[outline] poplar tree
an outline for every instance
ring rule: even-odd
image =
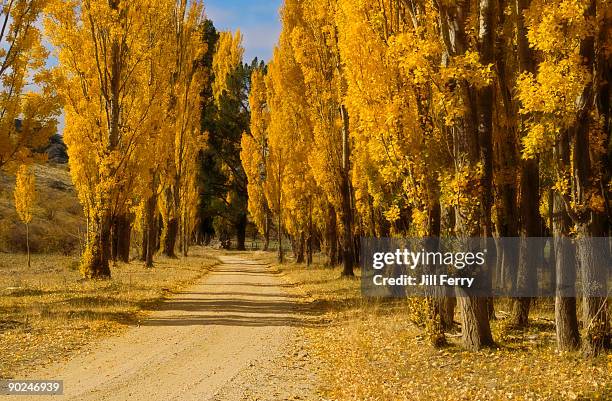
[[[21,165],[16,176],[16,183],[14,192],[15,206],[18,215],[21,221],[25,224],[26,230],[26,240],[27,260],[28,268],[31,268],[31,262],[29,240],[29,225],[32,220],[33,207],[35,202],[36,195],[35,186],[35,176],[30,170],[27,165]]]
[[[0,15],[0,169],[14,169],[22,163],[27,162],[35,156],[32,151],[48,144],[50,137],[56,133],[59,108],[51,74],[45,65],[50,52],[42,45],[42,34],[37,23],[49,1],[45,0],[14,0],[2,2]],[[31,84],[36,84],[40,88],[35,91]]]

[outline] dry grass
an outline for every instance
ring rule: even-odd
[[[25,255],[0,254],[0,378],[11,378],[28,369],[61,360],[100,337],[116,333],[146,316],[147,312],[165,297],[174,291],[191,283],[203,275],[218,262],[216,256],[220,252],[201,248],[193,248],[190,257],[179,259],[158,259],[154,269],[146,270],[142,263],[135,261],[129,264],[120,264],[113,269],[113,280],[97,281],[82,281],[78,271],[78,258],[53,255],[33,255],[32,269],[27,270]]]
[[[309,353],[319,359],[321,382],[325,384],[321,391],[325,398],[336,400],[547,400],[585,400],[612,399],[612,386],[610,380],[612,355],[605,355],[593,360],[584,359],[579,353],[558,353],[555,349],[553,323],[549,321],[550,308],[544,307],[535,311],[531,328],[524,332],[504,332],[504,319],[492,322],[495,337],[499,348],[472,353],[461,350],[458,337],[449,336],[450,345],[442,349],[434,349],[428,341],[423,330],[413,322],[418,320],[419,301],[401,300],[369,301],[361,297],[359,280],[339,279],[340,271],[318,266],[308,268],[291,264],[276,267],[284,272],[286,279],[296,285],[298,291],[306,292],[313,306],[321,307],[328,324],[323,328],[306,328]],[[259,253],[259,257],[272,262],[272,256]]]
[[[69,254],[78,253],[82,245],[82,237],[85,230],[85,220],[67,166],[61,165],[44,164],[32,166],[36,179],[36,198],[33,213],[33,219],[30,226],[30,247],[33,252]],[[19,220],[14,207],[14,196],[15,176],[10,174],[0,173],[0,252],[25,252],[25,227]]]

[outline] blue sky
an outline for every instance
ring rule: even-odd
[[[271,59],[275,45],[281,30],[279,11],[283,0],[204,0],[207,17],[211,19],[218,30],[228,30],[235,31],[239,28],[243,34],[243,44],[245,48],[244,61],[250,63],[254,56],[267,61]],[[59,122],[58,132],[63,132],[64,124],[64,116],[62,115]],[[57,65],[57,60],[52,56],[48,61],[49,66]]]
[[[273,49],[280,32],[279,10],[282,0],[204,0],[205,7],[208,18],[212,20],[217,30],[229,30],[234,31],[239,28],[243,34],[245,53],[245,62],[249,62],[256,56],[267,61],[272,57]]]

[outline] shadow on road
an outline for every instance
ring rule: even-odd
[[[311,327],[320,327],[328,324],[322,317],[328,307],[316,302],[310,302],[306,296],[287,293],[283,290],[296,286],[279,281],[280,272],[271,270],[265,263],[225,263],[215,268],[208,278],[195,289],[178,293],[176,297],[154,308],[160,312],[145,321],[141,322],[141,326],[207,326],[211,325],[257,327],[268,326]]]

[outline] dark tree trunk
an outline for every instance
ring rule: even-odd
[[[466,81],[459,81],[456,90],[460,91],[466,109],[465,118],[454,127],[453,144],[455,152],[455,160],[456,172],[474,171],[480,163],[483,168],[480,193],[476,194],[469,192],[464,194],[473,202],[472,196],[478,196],[478,206],[463,203],[457,206],[456,216],[457,222],[457,235],[463,238],[491,236],[492,162],[492,87],[488,86],[480,89],[475,93]],[[489,311],[487,298],[477,296],[469,290],[457,288],[457,293],[461,314],[463,347],[470,350],[477,350],[494,344],[489,323]],[[441,33],[449,56],[463,55],[468,48],[466,33],[466,19],[469,14],[470,1],[464,0],[451,3],[436,3],[440,10],[442,25]],[[479,0],[479,26],[478,41],[481,63],[485,65],[494,62],[494,38],[493,13],[495,5],[493,0]],[[482,288],[490,285],[490,276],[488,270],[495,262],[495,251],[487,253],[487,265],[474,270],[472,273]]]
[[[518,237],[518,216],[516,180],[512,179],[499,180],[496,188],[498,199],[495,210],[496,227],[499,238]],[[506,62],[506,39],[500,35],[497,39],[496,63],[499,74],[499,97],[503,103],[499,113],[503,113],[505,118],[510,121],[516,120],[516,108],[512,98],[512,92],[515,86],[509,77],[513,76],[514,72],[507,69],[514,67]],[[510,176],[517,170],[519,162],[519,147],[516,128],[510,127],[505,127],[497,132],[498,138],[496,145],[497,153],[495,157],[498,171],[505,176]],[[497,250],[497,263],[495,280],[508,290],[513,289],[516,281],[517,267],[517,258],[518,250],[513,248],[514,241],[501,241],[496,238]],[[506,4],[503,0],[498,3],[498,18],[500,27],[505,23],[505,17]]]
[[[341,194],[342,198],[342,212],[343,234],[342,243],[343,267],[342,276],[354,276],[354,252],[352,235],[353,215],[350,188],[350,156],[349,133],[349,123],[347,110],[343,104],[341,107],[341,114],[343,125],[342,135],[343,141],[342,145],[343,153]]]
[[[535,250],[533,241],[523,239],[533,237],[539,237],[541,233],[541,218],[537,205],[539,205],[539,168],[537,159],[520,160],[519,189],[519,202],[520,226],[519,231],[521,236],[516,287],[519,293],[527,293],[529,288],[536,280],[537,267],[535,263],[534,254]],[[535,69],[533,55],[528,43],[527,30],[524,20],[524,13],[530,4],[530,0],[515,0],[515,13],[518,50],[519,71],[534,73]],[[510,319],[510,324],[518,328],[526,327],[528,323],[528,316],[532,299],[524,296],[514,300],[512,312]],[[525,129],[525,117],[519,117],[521,138]]]
[[[242,251],[246,250],[245,246],[247,221],[247,214],[242,214],[239,218],[235,225],[237,241],[237,250]]]
[[[264,233],[264,238],[263,251],[268,251],[269,247],[270,237],[270,230],[272,222],[271,221],[270,215],[268,211],[267,210],[265,214]]]
[[[309,267],[313,262],[313,232],[312,209],[312,198],[309,201],[309,212],[308,229],[308,233],[306,247],[307,247],[306,254],[306,262]]]
[[[26,242],[27,262],[27,267],[30,268],[31,268],[31,257],[30,253],[29,236],[29,223],[27,223],[25,224],[26,230]]]
[[[305,259],[304,257],[305,251],[305,237],[303,232],[294,240],[297,242],[297,246],[296,263],[300,264],[304,263]]]
[[[569,351],[578,349],[580,342],[580,338],[577,315],[575,291],[576,272],[575,267],[575,256],[573,248],[569,242],[570,238],[566,237],[569,232],[571,223],[565,209],[563,202],[559,194],[555,194],[553,204],[554,258],[556,278],[555,315],[557,346],[560,351]]]
[[[361,237],[360,235],[356,235],[354,236],[353,237],[353,242],[352,240],[354,259],[354,264],[355,266],[359,266],[361,262]]]
[[[158,228],[156,219],[157,197],[154,195],[147,199],[145,207],[145,222],[143,230],[146,238],[143,240],[145,252],[145,266],[149,268],[153,268],[153,256],[156,251],[156,245]]]
[[[131,240],[131,233],[132,223],[130,217],[126,215],[119,215],[114,220],[112,227],[113,248],[112,253],[114,260],[118,260],[125,263],[129,263]]]
[[[157,213],[156,216],[155,223],[156,221],[155,229],[156,227],[154,242],[154,249],[156,253],[162,249],[162,242],[163,228],[164,230],[163,223],[163,217],[161,213]]]
[[[297,244],[298,242],[294,235],[290,235],[289,238],[289,240],[291,248],[293,255],[294,260],[297,259],[298,255],[298,246]]]
[[[165,229],[163,241],[163,254],[168,257],[176,258],[175,250],[176,246],[176,240],[178,233],[179,226],[179,222],[177,218],[170,218]]]
[[[328,209],[326,227],[326,247],[328,259],[325,265],[332,267],[336,265],[338,257],[337,246],[338,241],[337,234],[337,220],[335,208],[331,205],[328,205]]]
[[[580,264],[583,289],[583,316],[585,331],[583,346],[586,355],[591,356],[597,355],[610,346],[610,325],[608,320],[607,297],[607,268],[610,258],[608,246],[601,246],[592,238],[606,236],[609,232],[609,221],[604,212],[587,206],[579,210],[575,219],[578,242],[578,259]],[[606,196],[601,186],[595,184],[597,176],[608,176],[607,172],[598,170],[598,165],[602,165],[604,170],[608,170],[603,163],[604,155],[591,154],[592,147],[590,136],[593,106],[597,105],[593,99],[597,97],[595,93],[601,89],[594,84],[600,82],[596,79],[604,72],[598,71],[601,63],[596,60],[595,39],[593,35],[589,35],[580,42],[580,55],[586,68],[594,73],[594,80],[587,84],[577,102],[579,111],[572,141],[572,174],[574,181],[572,187],[573,200],[579,205],[588,205],[591,194],[595,193],[601,196]],[[594,18],[596,14],[596,1],[591,0],[584,14],[584,18]],[[596,158],[592,162],[591,157]]]
[[[429,317],[428,328],[430,340],[434,347],[440,347],[446,345],[447,341],[444,333],[446,329],[452,326],[453,317],[448,318],[450,314],[454,314],[454,308],[451,301],[451,291],[447,291],[447,287],[434,287],[432,296],[427,299]],[[423,247],[428,252],[438,252],[440,249],[440,243],[439,239],[441,230],[441,208],[439,202],[435,202],[431,207],[428,213],[428,218],[427,239]],[[442,272],[438,271],[439,266],[434,265],[429,267],[437,274]]]
[[[181,242],[182,256],[187,258],[189,250],[191,238],[191,234],[189,231],[189,223],[188,218],[186,210],[183,214],[183,217],[181,227]]]
[[[522,296],[513,300],[513,306],[509,324],[517,328],[525,328],[528,324],[528,317],[532,298],[527,296],[537,280],[537,259],[536,255],[538,243],[530,238],[541,236],[541,218],[538,207],[534,206],[539,204],[539,172],[537,160],[526,160],[521,162],[520,193],[519,207],[520,211],[520,229],[519,256],[516,289]]]
[[[277,229],[278,243],[278,262],[282,264],[283,262],[284,264],[284,252],[282,242],[282,219],[281,214],[279,211],[277,223],[278,225]]]
[[[520,293],[528,293],[537,278],[536,252],[537,244],[528,238],[541,236],[541,218],[538,207],[539,203],[539,169],[537,160],[521,160],[519,204],[520,214],[520,228],[519,255],[516,288]],[[528,297],[521,297],[514,300],[511,322],[515,327],[522,328],[527,326],[529,311],[532,299]]]
[[[608,274],[606,270],[610,260],[608,246],[603,246],[591,237],[594,230],[589,226],[587,233],[583,233],[578,242],[578,257],[581,267],[581,277],[583,285],[583,322],[585,329],[583,343],[584,352],[588,356],[597,356],[605,349],[610,349],[610,323],[608,319],[608,300],[606,296],[607,292],[607,278]]]
[[[443,330],[447,332],[455,329],[455,323],[454,319],[457,302],[454,292],[451,288],[445,287],[445,292],[443,298],[440,299],[440,316]],[[454,230],[454,214],[452,208],[441,208],[440,215],[440,233],[444,235],[450,235]]]
[[[513,302],[509,325],[514,328],[525,328],[528,324],[528,316],[532,300],[532,298],[528,297],[521,297],[519,298],[513,299]]]
[[[90,232],[87,239],[89,239],[83,263],[81,270],[85,277],[95,279],[111,278],[111,274],[109,262],[111,255],[111,224],[110,217],[103,216],[98,219],[91,220]]]
[[[147,253],[148,245],[148,240],[149,236],[146,227],[146,222],[144,218],[143,220],[143,224],[142,237],[140,254],[139,259],[142,262],[146,262]]]
[[[446,296],[441,299],[439,304],[442,329],[447,332],[453,330],[455,326],[454,321],[455,308],[457,303],[457,299],[450,294],[446,294]]]
[[[491,346],[494,344],[490,329],[488,303],[486,298],[477,298],[462,296],[458,300],[461,312],[462,338],[464,347],[469,350],[475,351],[487,346]]]

